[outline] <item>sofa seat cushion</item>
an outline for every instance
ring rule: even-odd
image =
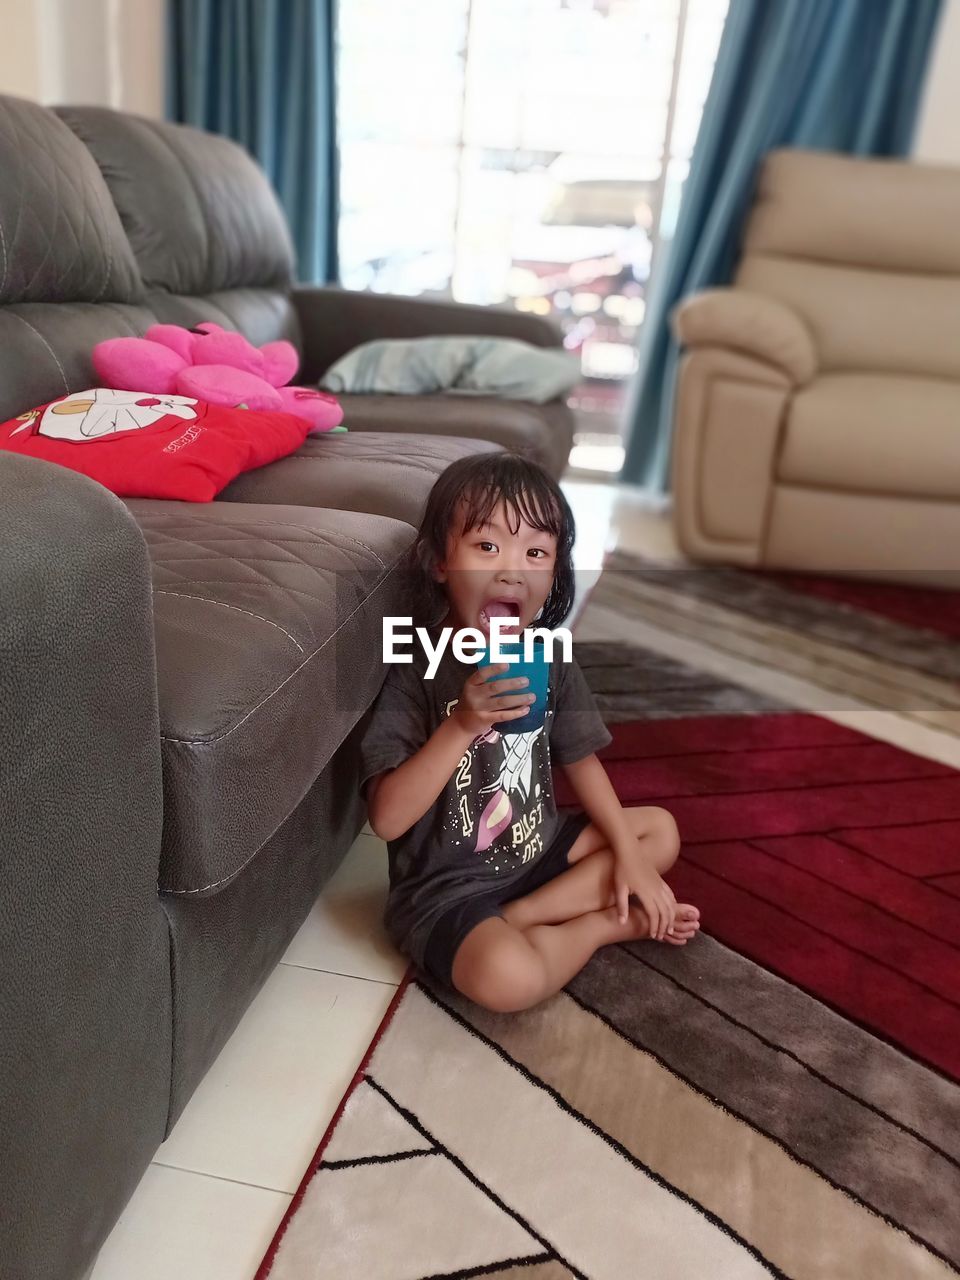
[[[797,394],[793,401],[778,470],[779,481],[820,488],[950,499],[957,499],[960,470],[960,382],[889,374],[825,374]]]
[[[398,561],[414,536],[410,525],[379,516],[321,509],[224,503],[204,505],[133,500],[128,503],[145,535],[152,562],[164,795],[164,821],[159,886],[165,892],[194,895],[213,893],[234,878],[293,810],[376,695],[383,678],[381,616],[402,613]]]
[[[222,500],[250,503],[275,503],[373,512],[419,527],[428,494],[439,474],[453,461],[475,453],[496,450],[498,446],[487,441],[438,436],[406,435],[400,441],[396,434],[368,432],[336,433],[310,437],[299,451],[270,465],[243,474],[219,495]]]
[[[344,425],[351,431],[395,432],[458,437],[493,442],[538,461],[557,477],[566,464],[573,438],[573,417],[566,404],[560,400],[538,405],[492,397],[437,394],[426,396],[387,395],[344,395],[338,396],[344,410]]]

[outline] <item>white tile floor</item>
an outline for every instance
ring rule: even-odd
[[[385,847],[367,832],[355,844],[162,1147],[102,1251],[90,1280],[248,1280],[254,1273],[329,1121],[403,976],[405,965],[383,934],[381,919],[387,884]],[[630,549],[676,554],[668,519],[645,508],[629,490],[577,481],[564,484],[578,520],[577,569],[581,588],[598,565],[608,542]],[[845,712],[846,722],[918,752],[960,765],[960,743],[869,708]],[[710,650],[651,631],[643,640],[691,661],[710,661]],[[790,679],[788,697],[821,714],[831,714],[816,690]],[[722,658],[726,675],[769,688],[770,674]]]

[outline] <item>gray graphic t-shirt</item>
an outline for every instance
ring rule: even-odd
[[[388,843],[390,888],[384,923],[395,946],[420,964],[430,931],[441,913],[476,894],[503,887],[522,876],[551,844],[565,820],[557,813],[551,782],[551,762],[562,765],[576,762],[612,741],[577,664],[555,661],[551,666],[545,727],[525,734],[501,735],[495,728],[476,738],[462,757],[446,787],[433,806],[409,831]],[[362,743],[361,782],[400,765],[418,751],[458,702],[464,682],[477,667],[461,663],[447,650],[432,681],[425,679],[426,657],[416,645],[413,664],[392,664]]]

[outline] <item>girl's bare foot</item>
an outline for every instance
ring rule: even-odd
[[[611,926],[615,941],[638,940],[649,939],[650,929],[648,917],[642,907],[631,898],[628,905],[628,918],[625,924],[619,922],[618,909],[615,905],[606,909],[605,913]],[[677,904],[673,924],[665,936],[664,941],[676,946],[683,946],[693,938],[700,929],[700,914],[698,909],[690,904]]]
[[[694,905],[677,903],[673,924],[665,936],[664,941],[679,946],[683,946],[694,937],[700,928],[700,912]]]

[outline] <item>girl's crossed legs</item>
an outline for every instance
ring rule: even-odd
[[[648,936],[649,922],[643,909],[631,900],[626,924],[619,923],[613,884],[614,856],[600,830],[588,823],[568,853],[570,868],[529,894],[503,905],[503,916],[487,918],[471,930],[456,951],[452,972],[454,987],[476,1003],[495,1011],[515,1011],[531,1007],[559,991],[586,963],[600,945]],[[676,823],[667,810],[653,806],[626,808],[625,815],[650,862],[662,876],[676,861],[680,844]],[[699,912],[692,906],[678,905],[670,941],[682,945],[699,930]]]

